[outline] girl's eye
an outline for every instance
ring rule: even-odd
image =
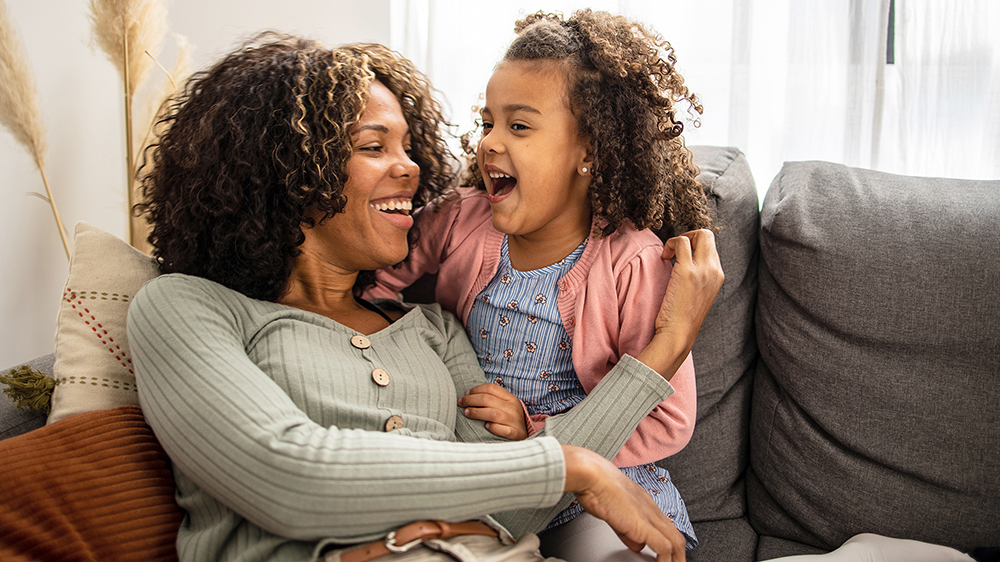
[[[492,129],[493,128],[493,124],[491,122],[483,121],[480,123],[484,133],[485,133]]]
[[[528,130],[529,127],[523,124],[517,123],[511,125],[511,128],[516,131],[523,131]]]

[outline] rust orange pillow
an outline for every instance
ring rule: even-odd
[[[181,521],[181,513],[174,499],[174,482],[167,457],[136,405],[82,413],[16,437],[0,441],[4,484],[0,488],[0,560],[8,562],[108,562],[141,560],[145,562],[177,561],[176,534]]]

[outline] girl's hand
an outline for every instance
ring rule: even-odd
[[[512,440],[524,440],[527,436],[525,413],[522,404],[515,396],[497,384],[489,383],[474,387],[458,400],[459,406],[464,407],[464,415],[471,419],[486,421],[486,429],[495,435]]]
[[[679,236],[668,239],[664,244],[663,259],[675,259],[665,295],[655,321],[654,341],[636,358],[669,379],[687,356],[724,280],[724,275],[716,247],[714,234],[710,230],[702,229],[687,232]]]
[[[562,444],[566,468],[565,492],[573,492],[583,508],[589,513],[607,522],[630,550],[637,552],[648,546],[657,554],[657,562],[684,562],[686,542],[683,536],[661,511],[646,491],[630,480],[608,460],[586,449]]]

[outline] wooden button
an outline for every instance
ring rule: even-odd
[[[385,425],[385,431],[390,432],[399,429],[403,427],[403,421],[401,417],[397,415],[392,415],[387,421]]]
[[[355,347],[359,349],[365,349],[369,348],[371,344],[369,339],[367,337],[360,335],[356,335],[351,338],[351,344]]]
[[[385,370],[380,368],[377,368],[372,371],[372,378],[376,384],[383,387],[387,386],[390,382],[389,374]]]

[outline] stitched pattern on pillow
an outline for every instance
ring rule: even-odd
[[[109,333],[107,329],[96,317],[89,307],[84,304],[83,299],[97,300],[95,299],[119,301],[126,304],[130,301],[128,295],[111,294],[109,299],[108,292],[88,291],[77,292],[67,287],[64,293],[65,300],[69,303],[72,310],[78,313],[79,318],[93,333],[122,366],[127,370],[128,374],[134,377],[134,372],[131,366],[132,361],[126,349],[122,348],[120,344],[116,343],[114,335]],[[58,384],[73,383],[75,377],[56,378]],[[89,377],[93,380],[98,380],[94,377]]]

